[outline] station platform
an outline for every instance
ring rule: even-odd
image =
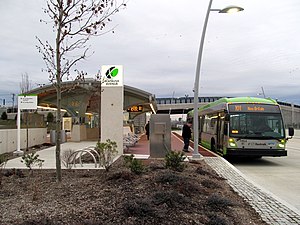
[[[146,135],[141,135],[140,139],[136,145],[128,148],[124,153],[127,154],[133,154],[137,156],[140,155],[146,156],[150,156],[150,146],[149,139],[148,141]],[[181,136],[176,132],[172,132],[171,137],[171,149],[174,151],[182,151],[183,147],[183,141]],[[216,157],[217,155],[207,150],[200,146],[198,147],[198,151],[202,156],[209,157]],[[190,152],[186,153],[187,156],[192,156],[193,152],[194,145],[192,141],[190,141]]]

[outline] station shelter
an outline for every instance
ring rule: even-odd
[[[74,141],[91,140],[97,140],[99,136],[99,121],[99,115],[101,115],[101,101],[107,101],[103,96],[103,89],[99,81],[92,79],[86,79],[81,81],[72,81],[62,82],[61,87],[61,105],[63,118],[62,119],[63,122],[62,127],[63,129],[71,132],[71,136]],[[129,130],[134,133],[139,133],[144,131],[143,129],[146,122],[146,113],[156,113],[157,107],[154,95],[148,92],[130,86],[124,85],[123,117],[123,123],[125,130]],[[27,94],[37,94],[38,98],[38,107],[40,111],[46,112],[50,110],[55,110],[57,106],[57,92],[54,85],[50,84],[32,90]]]

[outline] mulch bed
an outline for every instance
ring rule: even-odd
[[[219,177],[204,161],[186,163],[187,166],[182,173],[165,168],[164,161],[151,159],[143,161],[146,171],[139,175],[135,174],[125,167],[122,156],[113,165],[108,172],[104,170],[63,170],[63,180],[60,184],[56,182],[56,175],[54,170],[36,170],[31,174],[26,170],[2,170],[3,176],[0,191],[0,225],[27,225],[31,224],[42,225],[59,224],[94,225],[98,224],[109,225],[125,225],[158,224],[162,225],[177,224],[183,225],[190,224],[224,225],[229,224],[254,224],[261,225],[265,224],[258,215],[241,197],[236,194],[223,178]]]

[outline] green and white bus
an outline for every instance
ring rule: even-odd
[[[270,156],[287,156],[286,145],[287,138],[285,134],[285,129],[283,119],[280,108],[275,100],[249,97],[239,97],[235,98],[222,98],[199,109],[199,143],[203,146],[224,156],[251,156],[255,157]],[[294,132],[293,128],[289,128],[289,136],[293,136]],[[191,120],[193,116],[192,110],[188,115],[188,120]]]

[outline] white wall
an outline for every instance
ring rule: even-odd
[[[101,142],[106,142],[107,139],[109,139],[116,142],[119,155],[123,154],[123,98],[124,92],[123,87],[103,87],[102,97],[101,102]]]
[[[0,130],[0,154],[8,152],[12,152],[16,150],[17,148],[17,129],[2,129],[4,130]],[[36,145],[44,144],[47,140],[47,128],[31,128],[29,129],[28,130],[28,141],[29,147]],[[27,145],[26,134],[26,129],[21,129],[21,139],[20,137],[21,145],[21,149],[25,149]]]

